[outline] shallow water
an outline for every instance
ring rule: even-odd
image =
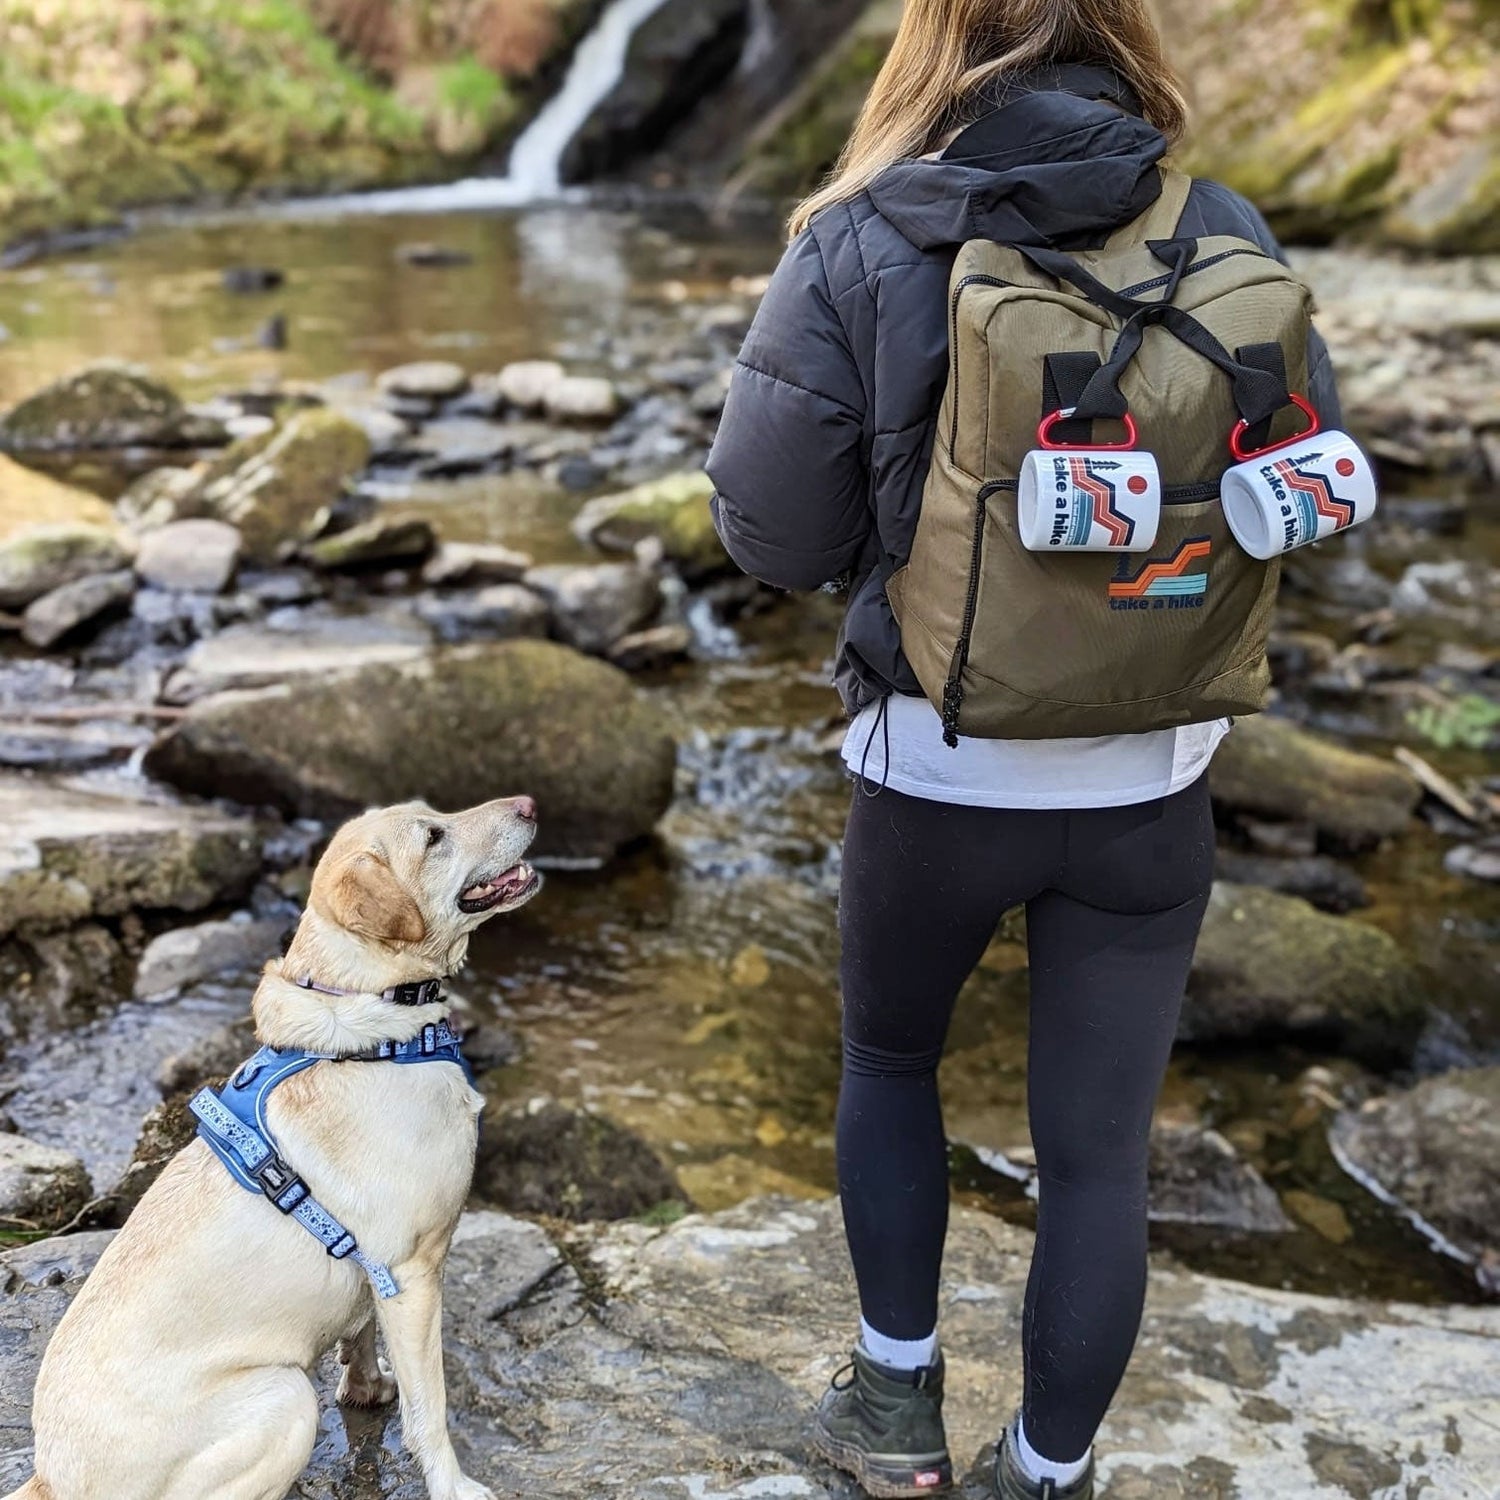
[[[841,826],[850,790],[836,752],[842,721],[826,680],[839,603],[817,597],[703,636],[701,659],[645,684],[669,709],[682,735],[680,793],[656,844],[600,874],[555,874],[537,904],[487,931],[461,988],[479,1005],[515,1022],[527,1055],[485,1085],[504,1099],[547,1093],[595,1104],[641,1132],[677,1166],[687,1191],[706,1208],[769,1190],[821,1195],[833,1186],[832,1115],[838,1072],[835,911]],[[220,222],[161,223],[84,255],[0,274],[0,403],[101,355],[142,362],[192,397],[274,378],[364,386],[380,369],[415,358],[445,358],[485,371],[517,358],[557,356],[629,381],[644,359],[667,358],[686,321],[736,297],[733,278],[768,272],[778,252],[772,229],[715,228],[695,218],[564,207],[511,214],[336,218],[322,211]],[[1163,1110],[1262,1142],[1254,1157],[1281,1191],[1295,1185],[1344,1206],[1354,1237],[1338,1246],[1309,1231],[1253,1243],[1166,1232],[1157,1238],[1194,1263],[1275,1284],[1418,1298],[1470,1298],[1473,1283],[1340,1175],[1322,1144],[1322,1116],[1297,1081],[1309,1065],[1339,1062],[1293,1049],[1177,1057]],[[1361,865],[1377,902],[1365,916],[1401,936],[1429,964],[1435,1021],[1429,1055],[1447,1063],[1500,1054],[1495,950],[1500,924],[1489,889],[1442,874],[1440,841],[1423,829]],[[953,1140],[992,1154],[1026,1145],[1024,949],[1000,937],[961,1004],[945,1079]],[[390,474],[377,487],[390,507],[430,518],[449,539],[507,541],[549,560],[582,555],[567,524],[585,497],[525,474],[414,484]],[[138,1088],[121,1079],[119,1142],[87,1112],[67,1123],[69,1093],[82,1087],[72,1044],[30,1053],[14,1109],[20,1128],[85,1147],[100,1166],[128,1153]],[[1480,506],[1466,538],[1410,541],[1377,532],[1350,545],[1387,577],[1416,557],[1500,556],[1500,523]],[[22,521],[102,512],[96,498],[6,465],[0,468],[0,534]],[[959,1150],[958,1179],[964,1197],[1024,1221],[1032,1210],[1016,1185]],[[285,288],[252,298],[224,292],[219,272],[246,263],[283,268]],[[1346,631],[1351,612],[1311,590],[1288,601],[1289,622]],[[105,1026],[179,1040],[196,1033],[205,1018],[130,1013]],[[409,241],[436,241],[473,257],[469,265],[432,271],[403,264],[396,252]],[[290,346],[282,353],[254,347],[255,328],[274,312],[287,316]],[[1462,755],[1435,758],[1451,770],[1478,769]]]

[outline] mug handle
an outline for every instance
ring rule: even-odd
[[[1121,419],[1126,430],[1126,441],[1122,443],[1106,444],[1069,444],[1053,442],[1050,435],[1057,424],[1073,417],[1077,407],[1067,407],[1052,413],[1043,420],[1038,429],[1038,441],[1041,448],[1048,451],[1130,451],[1137,448],[1139,440],[1138,427],[1133,417],[1127,412]]]
[[[1245,436],[1249,432],[1251,424],[1243,420],[1238,423],[1231,434],[1230,443],[1231,452],[1237,462],[1248,462],[1293,445],[1322,432],[1322,419],[1306,398],[1293,394],[1290,398],[1291,404],[1298,408],[1308,419],[1309,425],[1305,430],[1286,440],[1253,450],[1247,450],[1244,445]]]

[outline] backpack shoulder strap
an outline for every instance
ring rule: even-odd
[[[1162,191],[1158,199],[1146,213],[1117,231],[1110,239],[1106,247],[1107,251],[1118,251],[1145,244],[1152,240],[1170,239],[1175,236],[1195,180],[1187,174],[1164,168],[1161,172]]]

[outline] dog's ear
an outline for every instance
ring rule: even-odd
[[[325,897],[328,913],[337,924],[357,936],[389,944],[416,944],[426,939],[428,929],[415,899],[405,890],[386,861],[372,851],[362,851],[341,861],[330,874]]]

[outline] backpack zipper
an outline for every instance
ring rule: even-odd
[[[1261,250],[1248,248],[1234,248],[1219,253],[1196,263],[1185,271],[1182,280],[1237,256],[1250,255],[1267,258]],[[1134,298],[1147,291],[1163,288],[1170,284],[1174,273],[1169,273],[1121,290],[1117,295]]]
[[[1017,487],[1015,481],[999,481],[984,485],[977,494],[972,544],[970,573],[961,628],[943,695],[942,721],[945,744],[950,748],[958,748],[958,725],[964,699],[962,676],[968,661],[973,630],[976,622],[988,499],[993,493]]]

